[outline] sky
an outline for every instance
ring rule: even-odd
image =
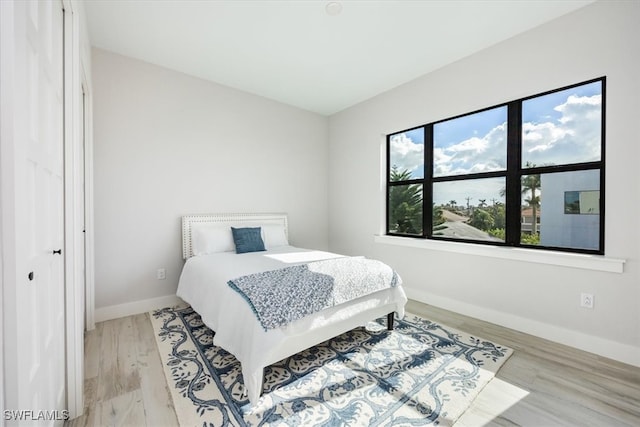
[[[434,183],[433,190],[433,201],[436,205],[445,205],[455,200],[457,206],[467,207],[467,197],[471,198],[468,201],[470,206],[477,206],[483,199],[487,205],[490,206],[497,202],[505,203],[505,198],[500,195],[500,191],[505,188],[505,179],[501,177],[499,178],[489,178],[473,180],[440,182]]]
[[[533,98],[523,101],[523,136],[522,165],[530,164],[539,165],[567,164],[600,160],[601,110],[601,81],[588,84]],[[502,106],[488,110],[434,124],[434,176],[462,175],[472,173],[504,170],[506,166],[507,106]],[[411,170],[413,178],[423,178],[424,146],[423,127],[391,135],[390,163],[401,169]],[[476,201],[470,203],[477,206],[477,199],[500,199],[495,180],[476,180],[457,185],[441,186],[438,193],[434,187],[434,202],[438,204],[454,199],[460,204],[464,203],[459,194],[465,192]]]
[[[503,106],[489,110],[434,124],[434,176],[445,176],[494,171],[506,169],[507,135],[507,107]]]

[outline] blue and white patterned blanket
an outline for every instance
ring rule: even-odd
[[[346,257],[314,262],[240,277],[229,281],[228,285],[243,296],[250,305],[265,330],[277,328],[316,312],[369,294],[401,284],[401,280],[397,273],[384,263],[359,257]]]

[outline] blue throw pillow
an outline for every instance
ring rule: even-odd
[[[261,235],[261,227],[245,228],[237,228],[231,227],[232,232],[237,254],[261,251],[266,251]]]

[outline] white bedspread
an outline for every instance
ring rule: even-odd
[[[323,328],[340,327],[340,323],[360,313],[380,306],[393,304],[396,312],[402,317],[407,299],[401,286],[383,290],[325,310],[291,323],[284,327],[264,331],[249,305],[240,295],[228,286],[227,281],[249,274],[315,261],[340,257],[342,255],[287,246],[281,246],[268,251],[237,254],[232,251],[192,257],[187,260],[183,269],[178,286],[177,295],[192,306],[195,311],[199,313],[204,323],[215,331],[214,343],[233,354],[242,364],[247,388],[261,386],[262,378],[261,368],[279,360],[282,354],[290,355],[282,345],[295,349],[296,336],[311,334]],[[253,378],[246,378],[250,368]],[[251,383],[260,382],[251,386],[247,382]]]

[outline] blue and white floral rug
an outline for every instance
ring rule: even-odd
[[[451,425],[469,407],[473,400],[512,353],[510,349],[409,314],[396,322],[395,331],[386,331],[384,318],[353,330],[266,368],[263,395],[257,405],[251,408],[244,396],[240,364],[233,355],[212,344],[213,332],[203,324],[198,314],[187,307],[160,309],[150,314],[175,409],[181,426],[379,426]]]

